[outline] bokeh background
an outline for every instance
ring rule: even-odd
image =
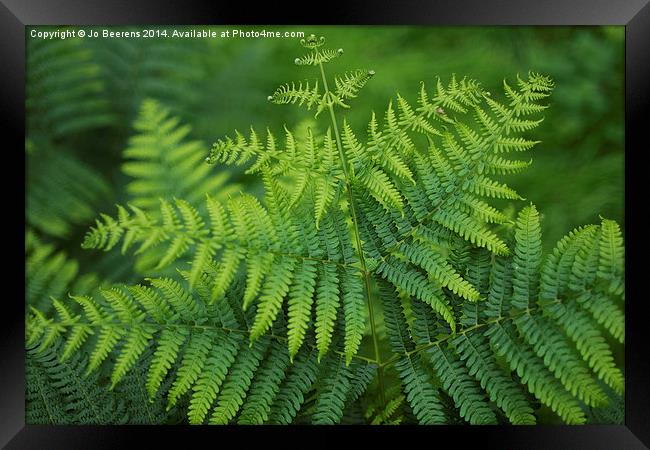
[[[302,109],[270,104],[265,98],[284,82],[312,77],[314,68],[294,66],[293,59],[303,53],[297,39],[281,38],[166,39],[162,38],[77,38],[45,40],[31,37],[27,28],[27,184],[26,225],[42,238],[77,258],[82,265],[120,281],[130,271],[123,259],[118,264],[79,249],[83,235],[99,212],[114,213],[114,204],[129,201],[125,187],[130,178],[121,170],[128,139],[134,133],[132,125],[143,99],[156,98],[193,129],[189,137],[203,141],[207,153],[213,141],[236,129],[245,131],[252,125],[261,131],[267,126],[281,136],[284,123],[290,128],[308,115]],[[534,163],[528,171],[505,180],[542,211],[545,249],[550,250],[555,242],[575,226],[598,222],[599,215],[624,223],[623,211],[624,119],[623,91],[624,27],[317,27],[311,26],[269,27],[210,27],[217,31],[237,29],[247,30],[300,31],[326,36],[329,46],[346,51],[327,68],[332,72],[358,68],[373,69],[377,73],[345,114],[358,131],[364,129],[372,110],[382,112],[396,92],[415,102],[421,80],[433,87],[437,75],[446,80],[453,74],[475,78],[495,94],[502,92],[501,82],[532,70],[552,76],[556,85],[545,120],[533,137],[543,141],[529,154]],[[259,182],[244,175],[242,170],[214,167],[215,173],[230,171],[229,183],[236,183],[238,189],[259,193]],[[112,30],[139,30],[143,27],[111,27]],[[37,27],[38,31],[58,29],[54,27]]]

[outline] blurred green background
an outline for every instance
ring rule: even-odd
[[[130,178],[120,171],[128,138],[134,133],[132,124],[144,98],[157,99],[193,128],[190,137],[204,141],[206,155],[213,141],[236,130],[245,131],[252,125],[261,131],[267,126],[279,136],[285,123],[290,129],[310,114],[296,107],[271,105],[266,98],[282,83],[314,77],[314,68],[294,66],[293,59],[303,53],[297,39],[283,38],[176,39],[166,38],[79,38],[45,40],[33,38],[27,28],[27,224],[45,240],[79,259],[81,265],[123,282],[130,271],[123,261],[79,250],[83,235],[99,212],[114,213],[114,204],[129,200],[125,188]],[[438,75],[445,81],[453,74],[475,78],[496,95],[502,96],[502,81],[533,70],[551,76],[557,84],[544,122],[532,137],[544,141],[529,154],[534,163],[528,171],[505,180],[542,211],[545,248],[550,251],[555,242],[575,226],[598,222],[599,215],[624,223],[623,211],[624,119],[623,95],[624,27],[417,27],[295,26],[239,27],[227,26],[212,30],[255,29],[300,31],[326,36],[329,47],[345,49],[344,55],[328,66],[329,74],[357,68],[373,69],[377,73],[345,114],[358,131],[364,129],[373,109],[380,114],[397,92],[414,103],[422,80],[432,88]],[[235,169],[229,178],[243,190],[260,193],[258,181]],[[111,30],[140,30],[144,27],[112,27]],[[54,27],[37,27],[38,31],[58,29]],[[215,167],[215,173],[228,169]]]

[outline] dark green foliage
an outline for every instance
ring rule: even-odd
[[[104,175],[100,174],[88,163],[88,159],[75,152],[75,141],[78,136],[86,135],[113,126],[117,118],[111,111],[105,83],[101,76],[92,51],[86,47],[80,39],[44,40],[28,39],[27,46],[26,115],[26,142],[27,176],[26,215],[29,225],[44,233],[60,238],[70,237],[76,226],[86,226],[96,213],[96,209],[106,201],[110,192],[110,186]]]
[[[26,198],[26,214],[28,223],[42,232],[57,237],[67,237],[71,232],[73,227],[88,223],[95,215],[95,207],[107,199],[109,191],[109,184],[89,166],[55,147],[42,142],[28,142],[28,166],[27,181],[30,186]]]
[[[26,349],[26,378],[27,382],[26,401],[26,421],[31,424],[52,424],[56,425],[75,424],[116,424],[129,422],[124,400],[98,384],[98,375],[87,378],[83,376],[86,363],[78,353],[65,362],[60,361],[56,346],[43,350],[36,347]]]
[[[539,215],[533,206],[523,208],[517,220],[514,234],[515,248],[513,257],[498,258],[482,292],[488,299],[475,310],[470,310],[466,317],[471,318],[456,334],[446,334],[444,326],[422,305],[413,305],[412,341],[403,314],[390,293],[382,296],[389,335],[404,384],[408,388],[414,384],[414,359],[424,353],[443,389],[452,397],[463,418],[471,423],[493,422],[497,419],[484,402],[487,398],[495,402],[512,424],[534,423],[533,410],[516,378],[515,373],[527,389],[568,423],[585,423],[583,405],[598,406],[606,405],[608,400],[601,381],[621,395],[623,388],[623,375],[613,362],[612,350],[605,340],[596,318],[589,315],[590,304],[600,302],[603,296],[620,301],[622,291],[615,288],[621,280],[614,275],[622,269],[620,231],[614,222],[604,219],[601,225],[576,230],[560,242],[542,266],[540,251]],[[598,262],[593,267],[609,268],[592,277],[578,256],[589,251],[590,245]],[[614,338],[623,324],[621,315],[608,324],[606,331]],[[468,265],[468,271],[485,262],[481,252],[476,252]],[[413,409],[418,417],[420,396],[412,400]],[[505,312],[501,304],[504,300],[508,304]],[[429,417],[420,412],[422,422]]]
[[[44,351],[36,346],[26,350],[26,378],[27,382],[26,403],[26,421],[31,424],[97,424],[101,425],[120,424],[146,424],[179,423],[179,409],[166,410],[162,395],[158,395],[150,399],[144,388],[143,380],[150,358],[146,357],[129,372],[115,390],[110,390],[107,378],[102,372],[95,372],[89,375],[85,371],[87,361],[77,353],[65,360],[61,360],[61,345],[58,343]],[[165,385],[170,385],[166,379]]]
[[[100,68],[93,59],[92,51],[85,47],[80,39],[57,40],[28,40],[27,59],[28,66],[26,87],[27,131],[29,135],[39,132],[50,135],[54,139],[59,139],[72,134],[110,125],[116,118],[110,110],[110,104],[103,80],[100,75]]]
[[[65,253],[56,249],[53,244],[46,244],[41,241],[34,231],[28,229],[25,238],[26,268],[26,307],[34,307],[46,313],[50,311],[52,306],[51,297],[60,297],[72,291],[82,295],[88,293],[98,286],[97,275],[92,273],[79,276],[79,265],[77,261],[66,257]]]
[[[151,287],[137,286],[102,291],[102,300],[86,296],[72,298],[82,309],[82,314],[73,316],[61,302],[56,302],[58,314],[56,319],[46,319],[41,313],[30,315],[28,345],[43,341],[42,348],[49,348],[50,343],[62,339],[63,355],[79,355],[68,350],[88,345],[90,356],[88,366],[90,373],[96,373],[111,356],[109,393],[120,393],[118,398],[152,402],[165,395],[168,410],[176,406],[181,398],[189,395],[187,414],[190,423],[228,423],[232,421],[243,424],[290,423],[305,401],[305,396],[314,386],[317,376],[316,346],[313,338],[300,350],[291,364],[284,340],[276,336],[266,337],[249,346],[247,337],[252,331],[235,318],[244,315],[243,311],[233,311],[225,301],[216,311],[206,308],[209,297],[194,296],[171,279],[150,279]],[[343,355],[331,356],[321,366],[325,374],[320,374],[313,423],[334,423],[340,420],[346,403],[356,401],[373,375],[367,363],[346,365]],[[151,410],[148,405],[129,423],[149,423],[161,418],[159,408]],[[208,293],[206,275],[196,291]],[[147,349],[153,339],[157,343],[152,354]],[[169,377],[174,380],[170,383],[164,381]]]
[[[114,100],[111,105],[116,114],[124,118],[123,124],[130,124],[135,118],[143,102],[149,98],[155,98],[174,108],[175,112],[188,113],[190,108],[201,102],[201,95],[198,90],[190,89],[199,80],[205,76],[203,66],[195,64],[197,52],[205,51],[204,42],[193,40],[184,40],[173,43],[165,39],[98,39],[89,41],[89,45],[95,53],[102,78],[106,81],[106,91]]]

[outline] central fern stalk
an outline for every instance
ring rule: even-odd
[[[380,390],[380,400],[382,405],[385,405],[385,396],[383,366],[380,353],[373,308],[370,286],[370,280],[363,253],[357,218],[356,209],[348,168],[348,162],[343,148],[332,101],[328,101],[328,108],[338,150],[342,165],[344,175],[347,194],[349,199],[350,211],[353,227],[353,232],[365,284],[365,292],[371,329],[375,358],[378,368],[378,382]],[[330,93],[322,62],[319,65],[326,97]]]

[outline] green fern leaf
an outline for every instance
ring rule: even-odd
[[[210,419],[210,424],[227,424],[234,417],[244,401],[245,396],[264,354],[268,341],[261,339],[252,344],[251,352],[244,352],[239,354],[222,387],[218,402]]]
[[[290,355],[292,361],[303,343],[305,336],[311,317],[311,311],[316,284],[317,270],[317,266],[314,261],[304,260],[295,277],[294,283],[289,291],[288,298],[288,347]]]
[[[614,357],[619,350],[605,334],[624,342],[624,249],[620,226],[608,220],[572,231],[544,258],[539,214],[533,205],[523,208],[514,222],[503,201],[522,199],[502,178],[526,169],[531,162],[507,158],[507,153],[527,151],[539,143],[528,134],[540,124],[554,83],[536,72],[503,83],[503,93],[492,96],[477,81],[452,75],[447,82],[437,78],[430,92],[423,82],[416,105],[400,94],[388,102],[381,121],[372,113],[365,135],[337,117],[373,74],[359,70],[328,78],[323,65],[343,53],[326,48],[323,40],[311,35],[301,42],[309,52],[296,63],[315,71],[320,80],[283,85],[268,100],[327,111],[324,127],[313,119],[276,133],[236,132],[215,142],[206,161],[241,167],[245,174],[260,177],[263,195],[225,195],[223,174],[213,177],[207,164],[199,168],[201,144],[189,139],[191,130],[159,103],[145,100],[135,121],[136,132],[125,152],[132,204],[118,207],[114,217],[103,213],[85,236],[82,247],[135,253],[134,271],[146,274],[145,283],[127,286],[105,284],[94,296],[95,285],[73,282],[79,268],[52,246],[39,244],[34,234],[26,236],[28,285],[35,300],[26,311],[26,341],[53,369],[40,368],[35,380],[45,395],[37,416],[58,418],[52,399],[78,401],[43,385],[54,374],[65,374],[80,354],[88,357],[81,365],[92,381],[124,402],[126,414],[135,424],[171,419],[181,413],[190,424],[343,423],[395,424],[406,423],[531,424],[542,418],[539,407],[547,408],[568,424],[581,424],[623,392],[625,378]],[[55,346],[58,363],[45,356]],[[77,286],[81,289],[68,299],[63,294]],[[138,400],[146,405],[133,412]]]

